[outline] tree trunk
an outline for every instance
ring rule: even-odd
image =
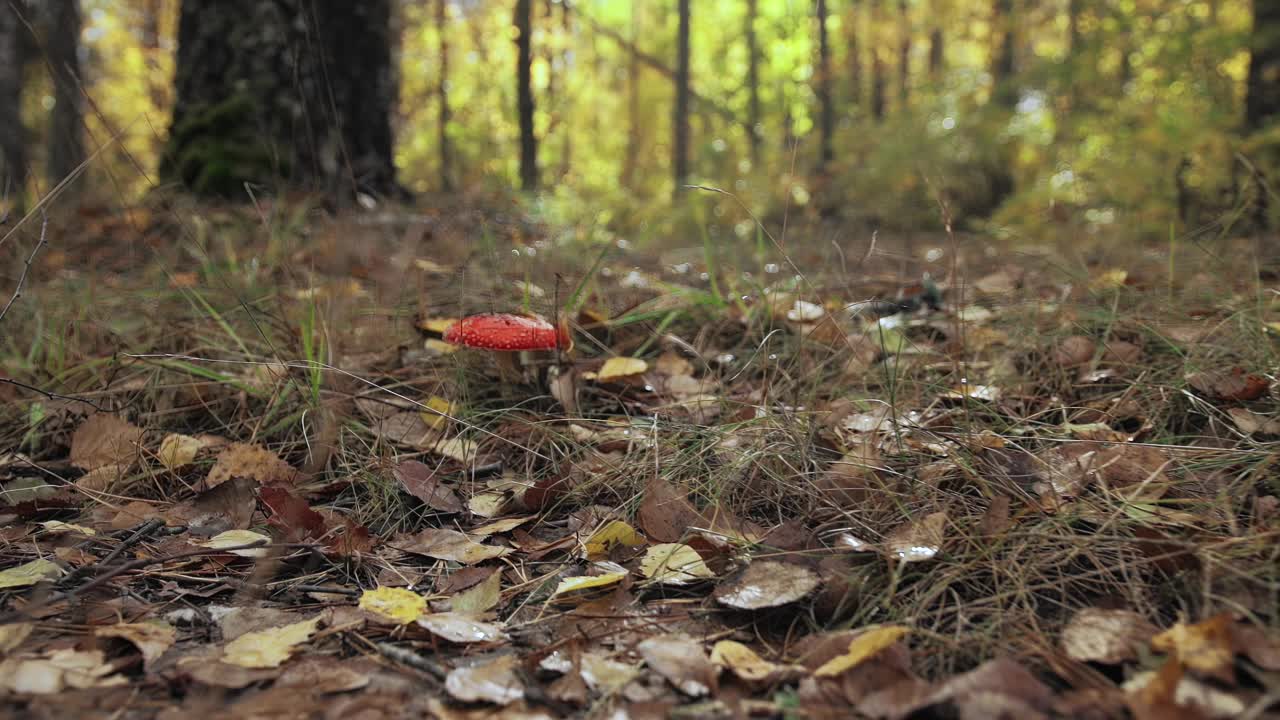
[[[1015,108],[1018,100],[1018,93],[1014,83],[1015,61],[1015,20],[1013,16],[1013,0],[994,0],[992,24],[993,32],[992,36],[997,45],[992,48],[992,63],[990,71],[993,85],[992,99],[998,106],[1011,110]]]
[[[55,101],[51,116],[47,170],[50,183],[55,185],[76,171],[84,160],[81,73],[78,54],[81,21],[78,0],[52,0],[48,7],[49,19],[46,49],[51,75]]]
[[[688,180],[689,170],[689,115],[690,93],[690,0],[678,0],[678,18],[677,61],[675,91],[675,103],[673,113],[673,175],[675,184],[672,194],[679,196]]]
[[[898,80],[898,92],[899,112],[905,111],[907,105],[910,85],[910,57],[912,49],[912,27],[908,4],[906,0],[899,0],[899,16],[900,30]]]
[[[941,20],[935,16],[935,23],[929,37],[928,72],[930,80],[935,82],[940,79],[945,63],[945,37]],[[936,4],[933,9],[936,14],[939,10]]]
[[[1249,131],[1260,131],[1280,119],[1280,4],[1270,0],[1253,0],[1254,25],[1251,37],[1251,54],[1247,82],[1245,112],[1245,128]]]
[[[320,191],[348,200],[357,191],[383,195],[403,193],[395,178],[390,117],[397,96],[391,62],[390,0],[365,0],[351,3],[320,0],[183,0],[179,22],[175,80],[176,95],[168,145],[161,166],[162,177],[178,181],[196,193],[243,198],[246,183]]]
[[[834,109],[831,87],[830,51],[826,23],[828,17],[826,0],[816,0],[816,18],[818,27],[819,55],[816,92],[820,107],[820,158],[818,168],[819,174],[824,173],[833,159]]]
[[[515,12],[514,23],[517,33],[517,108],[520,138],[520,174],[521,188],[527,192],[536,191],[538,184],[537,151],[537,140],[534,130],[534,118],[535,108],[531,80],[532,58],[532,0],[517,0]]]
[[[438,39],[439,82],[438,89],[438,137],[441,187],[446,193],[454,190],[453,171],[453,154],[449,132],[449,124],[451,120],[451,110],[448,93],[449,73],[449,33],[447,12],[448,0],[436,0],[436,27]]]
[[[22,35],[26,30],[16,8],[8,2],[0,2],[0,222],[10,214],[6,208],[17,214],[22,213],[27,169],[26,142],[20,114],[23,72],[23,44]]]
[[[628,53],[627,87],[628,95],[628,122],[629,128],[620,182],[623,188],[634,189],[634,180],[638,162],[641,135],[640,104],[640,70],[641,66],[639,54],[636,44],[640,30],[640,3],[631,3],[631,46]]]
[[[886,90],[887,86],[886,69],[882,56],[880,45],[876,40],[882,36],[882,19],[881,5],[886,0],[871,0],[871,40],[870,48],[872,64],[871,71],[871,109],[872,117],[878,122],[882,121],[886,114]]]
[[[862,68],[858,30],[858,4],[855,2],[850,4],[848,11],[847,29],[845,35],[848,57],[850,95],[855,106],[861,104],[864,99],[862,77]]]
[[[747,0],[747,11],[745,25],[747,47],[748,125],[747,132],[750,144],[750,156],[753,170],[759,168],[761,160],[761,135],[760,131],[761,115],[759,87],[759,51],[755,25],[758,14],[758,0]]]

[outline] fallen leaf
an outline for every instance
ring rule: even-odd
[[[427,528],[416,534],[398,539],[397,545],[406,552],[470,565],[505,555],[510,552],[509,548],[484,545],[475,542],[463,533],[445,528]]]
[[[1190,625],[1180,622],[1151,639],[1152,648],[1161,652],[1171,652],[1184,667],[1219,679],[1228,683],[1234,683],[1234,661],[1233,618],[1228,613],[1222,613],[1204,621]]]
[[[209,549],[219,549],[233,548],[257,542],[264,544],[270,543],[271,537],[247,530],[230,530],[218,534],[207,540],[196,544]],[[244,557],[265,557],[268,553],[268,548],[241,548],[227,551],[233,554]]]
[[[205,444],[200,438],[174,433],[170,433],[163,438],[157,456],[163,466],[171,470],[176,470],[191,465],[199,451]]]
[[[633,665],[621,662],[596,653],[584,653],[580,661],[580,671],[583,678],[592,690],[603,695],[609,695],[621,689],[640,674],[639,668]]]
[[[445,687],[449,694],[456,699],[465,702],[485,702],[497,705],[506,705],[522,699],[525,693],[523,684],[517,674],[519,659],[513,655],[504,655],[488,662],[464,668],[457,668],[449,672],[445,681]]]
[[[910,631],[905,626],[889,625],[873,628],[859,634],[851,641],[847,652],[830,660],[815,670],[813,674],[818,677],[834,677],[854,668],[896,643]]]
[[[427,409],[421,411],[421,418],[428,427],[434,430],[438,430],[445,426],[451,417],[457,414],[457,405],[448,400],[434,395],[428,398],[424,404]]]
[[[478,620],[471,616],[457,612],[428,613],[416,619],[418,625],[437,636],[454,643],[498,642],[506,639],[506,634],[498,625]]]
[[[1055,349],[1052,356],[1055,364],[1063,368],[1073,368],[1082,366],[1092,361],[1096,352],[1096,344],[1094,340],[1088,337],[1079,335],[1073,335],[1062,340]]]
[[[688,545],[677,543],[664,543],[652,546],[648,549],[640,564],[640,571],[643,576],[658,583],[673,585],[681,585],[716,577],[696,550]]]
[[[729,669],[734,675],[747,682],[778,682],[797,674],[802,670],[796,666],[779,665],[762,658],[748,646],[732,640],[719,640],[712,648],[710,659],[712,663]]]
[[[892,558],[902,562],[915,562],[933,559],[940,551],[944,543],[948,517],[946,511],[940,511],[928,515],[921,519],[904,523],[890,532],[885,541],[886,553]]]
[[[597,560],[606,559],[613,548],[619,546],[634,547],[644,545],[646,540],[633,528],[625,522],[618,520],[608,520],[592,533],[584,543],[584,553],[586,558],[590,560]]]
[[[387,587],[379,587],[372,590],[364,590],[357,607],[396,623],[406,625],[419,619],[426,610],[427,603],[426,598],[418,593],[403,588]]]
[[[1262,415],[1243,408],[1232,408],[1227,411],[1236,427],[1243,433],[1247,435],[1280,435],[1280,417]]]
[[[262,485],[283,484],[292,484],[296,471],[272,451],[260,446],[241,443],[233,443],[220,452],[206,479],[206,483],[211,488],[235,478],[247,478]]]
[[[200,493],[194,498],[170,508],[165,512],[165,517],[173,524],[186,525],[194,534],[209,535],[232,529],[243,530],[248,528],[257,509],[257,497],[254,491],[258,486],[256,482],[247,478],[237,478]]]
[[[270,512],[269,522],[273,525],[284,529],[292,540],[317,539],[327,535],[328,525],[323,515],[311,508],[307,502],[284,487],[269,486],[259,489],[259,497]]]
[[[706,695],[716,689],[716,669],[707,656],[701,644],[684,634],[673,633],[649,638],[638,644],[636,649],[647,665],[663,677],[684,694],[695,697]]]
[[[150,669],[154,662],[176,642],[177,637],[175,629],[163,621],[158,620],[149,622],[131,623],[122,623],[96,628],[93,635],[100,637],[120,638],[135,646],[143,657],[144,668]]]
[[[97,531],[91,528],[55,520],[45,521],[40,523],[46,534],[54,535],[75,534],[90,536],[96,535]]]
[[[648,370],[648,365],[643,359],[628,357],[610,357],[597,372],[596,378],[598,382],[615,382],[619,380],[641,374]]]
[[[398,464],[393,470],[393,475],[406,491],[424,502],[428,507],[442,512],[457,513],[463,511],[463,503],[452,489],[442,484],[435,470],[418,461],[405,461]]]
[[[637,512],[637,520],[640,526],[649,537],[659,542],[678,542],[689,532],[691,527],[704,527],[709,525],[683,494],[677,490],[669,481],[656,476],[647,483],[644,493],[644,498]]]
[[[1194,388],[1210,398],[1229,401],[1244,401],[1255,400],[1268,390],[1269,382],[1265,377],[1245,372],[1243,368],[1235,367],[1228,370],[1213,370],[1188,374],[1185,379]]]
[[[755,610],[780,606],[799,600],[817,588],[821,581],[818,573],[799,565],[768,560],[753,561],[744,572],[735,579],[719,587],[714,593],[717,601],[726,606],[746,610]]]
[[[0,589],[31,586],[43,580],[52,579],[60,576],[63,572],[62,568],[55,563],[41,558],[0,572]]]
[[[123,676],[114,674],[115,667],[106,661],[104,653],[99,650],[83,651],[65,648],[54,651],[44,658],[9,658],[0,664],[0,683],[11,691],[26,694],[41,695],[57,693],[67,689],[81,689],[111,687],[127,684],[128,680]]]
[[[479,615],[487,612],[497,606],[501,599],[501,581],[502,577],[500,572],[492,572],[485,580],[466,590],[458,593],[450,598],[450,608],[453,612],[468,615]]]
[[[460,463],[468,465],[474,463],[478,450],[476,444],[461,437],[456,436],[451,438],[427,439],[417,446],[424,450],[453,459]]]
[[[506,533],[536,518],[536,516],[524,516],[512,517],[500,519],[471,529],[467,534],[474,538],[482,538],[497,534]]]
[[[234,665],[246,668],[276,668],[290,657],[298,645],[308,640],[317,629],[320,621],[320,615],[311,619],[272,629],[246,633],[227,644],[223,653],[222,661]]]
[[[78,427],[71,440],[70,462],[75,466],[88,471],[109,466],[128,466],[136,459],[138,444],[144,434],[141,429],[114,415],[106,413],[93,413]]]
[[[1074,614],[1062,631],[1061,644],[1067,656],[1076,661],[1115,664],[1139,658],[1138,648],[1147,646],[1157,629],[1136,612],[1118,609],[1083,608]]]
[[[332,657],[311,657],[289,664],[276,680],[273,687],[295,688],[304,693],[332,694],[362,689],[370,683],[370,675],[360,669],[353,668],[351,660]]]
[[[576,576],[561,578],[552,596],[559,596],[584,590],[609,586],[617,583],[627,576],[627,571],[616,571],[593,576]]]
[[[29,636],[34,628],[34,624],[30,623],[21,622],[0,625],[0,655],[5,655],[12,651],[21,645],[24,640]]]

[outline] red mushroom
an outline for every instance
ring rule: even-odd
[[[565,325],[557,326],[540,317],[502,313],[469,316],[461,319],[446,329],[442,336],[444,341],[466,347],[496,351],[500,367],[505,370],[515,370],[515,364],[511,353],[523,351],[570,350],[573,342]]]

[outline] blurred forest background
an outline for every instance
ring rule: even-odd
[[[313,190],[318,176],[346,176],[369,198],[448,193],[482,198],[530,191],[534,208],[548,219],[630,230],[673,215],[672,199],[686,183],[724,188],[760,215],[804,212],[893,228],[939,228],[942,205],[960,226],[1023,230],[1057,224],[1166,237],[1249,232],[1267,222],[1267,174],[1277,142],[1280,19],[1268,0],[377,0],[355,4],[278,0],[4,0],[0,33],[0,102],[6,207],[27,208],[84,162],[84,200],[126,205],[173,184],[238,199],[287,184]],[[721,196],[701,220],[717,232],[754,233],[730,197]],[[311,154],[281,150],[304,137],[314,142]],[[325,121],[342,129],[326,141],[314,131]],[[240,106],[266,97],[281,101],[272,109]]]

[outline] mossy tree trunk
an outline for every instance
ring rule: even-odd
[[[179,22],[174,111],[161,173],[165,179],[178,182],[198,194],[246,198],[246,184],[257,190],[298,189],[321,192],[345,201],[358,192],[384,196],[402,194],[395,177],[390,116],[396,97],[392,57],[390,0],[183,0]]]

